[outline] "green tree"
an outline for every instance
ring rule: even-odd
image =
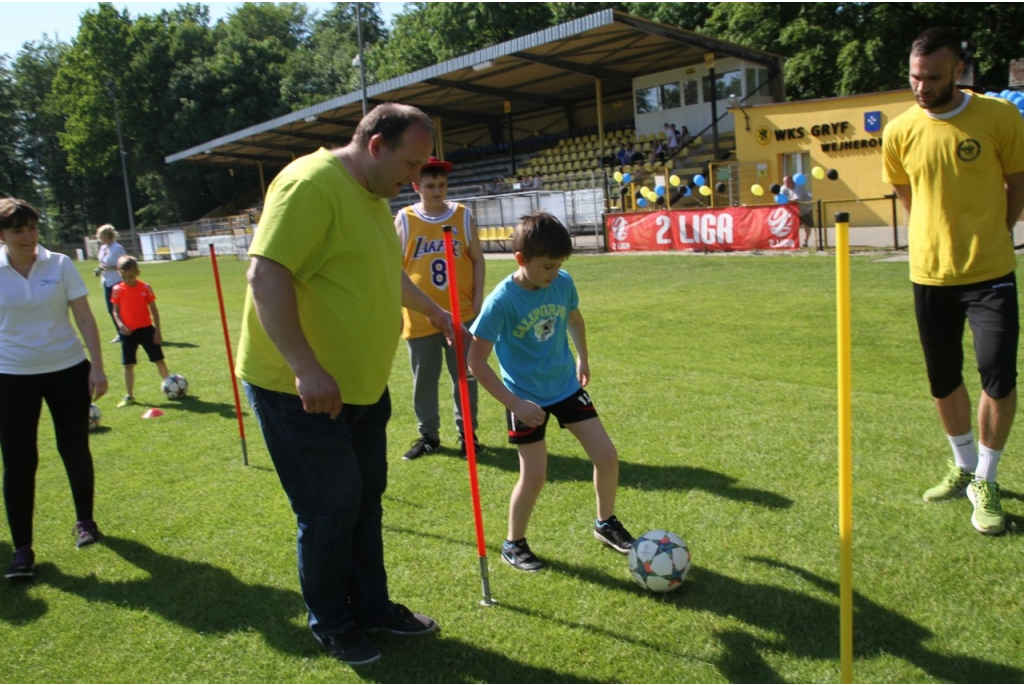
[[[24,196],[31,190],[31,178],[20,147],[22,137],[18,120],[18,114],[13,97],[15,86],[14,78],[8,66],[8,58],[6,54],[0,54],[0,196]]]

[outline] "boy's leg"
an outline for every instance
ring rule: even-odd
[[[413,380],[413,395],[414,411],[417,418],[419,434],[433,441],[439,440],[440,423],[438,403],[438,386],[441,370],[442,348],[444,344],[443,334],[438,333],[433,335],[408,339],[408,343]]]
[[[134,396],[134,372],[135,364],[124,364],[124,371],[126,394],[129,398]]]
[[[510,500],[508,530],[507,540],[512,541],[522,540],[526,535],[526,529],[536,502],[546,480],[547,457],[546,440],[518,445],[520,465],[520,477],[512,493]]]
[[[464,437],[464,418],[462,414],[462,409],[457,356],[455,346],[444,346],[444,353],[448,371],[452,381],[455,424],[459,435]],[[465,357],[463,361],[466,366],[467,381],[472,425],[475,434],[478,427],[477,412],[478,385],[476,379],[468,370],[468,361]],[[468,359],[468,344],[464,350],[464,354]]]
[[[160,360],[155,363],[156,367],[160,375],[161,379],[166,379],[170,375],[166,364],[164,360]]]
[[[610,439],[599,418],[595,417],[582,422],[572,423],[565,426],[579,441],[594,465],[594,473],[593,477],[596,496],[597,516],[599,520],[606,520],[615,514],[615,504],[619,474],[619,467],[617,451]]]

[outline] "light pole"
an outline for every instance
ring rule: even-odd
[[[134,219],[134,213],[131,199],[126,162],[126,154],[124,149],[121,125],[119,115],[119,111],[114,84],[112,79],[107,79],[107,86],[109,95],[114,105],[115,117],[122,171],[127,209],[131,235],[131,252],[132,256],[138,257],[136,246],[136,229]]]
[[[357,59],[359,64],[362,102],[362,113],[365,118],[367,112],[367,100],[364,57],[363,52],[362,27],[362,23],[360,3],[356,2],[357,33],[358,51]]]

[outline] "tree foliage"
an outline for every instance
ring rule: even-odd
[[[43,38],[26,42],[16,56],[0,55],[0,195],[16,194],[45,205],[61,240],[70,240],[107,220],[126,227],[127,219],[114,107],[116,97],[136,218],[141,226],[194,219],[236,198],[236,191],[257,184],[253,171],[164,163],[164,156],[280,115],[358,89],[356,3],[345,2],[319,15],[296,3],[247,3],[213,24],[208,7],[195,3],[136,17],[105,2],[86,12],[71,43]],[[367,81],[382,81],[604,9],[612,9],[783,56],[787,97],[795,100],[905,88],[907,83],[907,52],[914,37],[926,26],[954,25],[976,44],[976,60],[984,84],[1001,89],[1007,80],[1009,59],[1024,57],[1024,6],[1020,3],[648,3],[644,2],[444,3],[413,2],[386,28],[376,3],[361,3]]]

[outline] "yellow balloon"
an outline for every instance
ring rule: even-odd
[[[641,189],[642,196],[648,199],[651,199],[651,196],[654,195],[653,191],[649,188],[645,186]]]
[[[681,184],[681,179],[677,175],[674,175],[670,176],[669,181],[672,186],[677,187]]]
[[[825,171],[821,166],[816,166],[812,168],[811,173],[813,177],[819,180],[824,179],[826,175]]]
[[[759,184],[753,184],[750,189],[752,194],[758,197],[764,196],[764,188]]]
[[[706,185],[704,185],[699,188],[700,195],[709,196],[713,193],[710,187]]]
[[[623,176],[621,172],[620,171],[616,171],[613,175],[613,179],[614,179],[616,183],[621,183],[623,180]]]

